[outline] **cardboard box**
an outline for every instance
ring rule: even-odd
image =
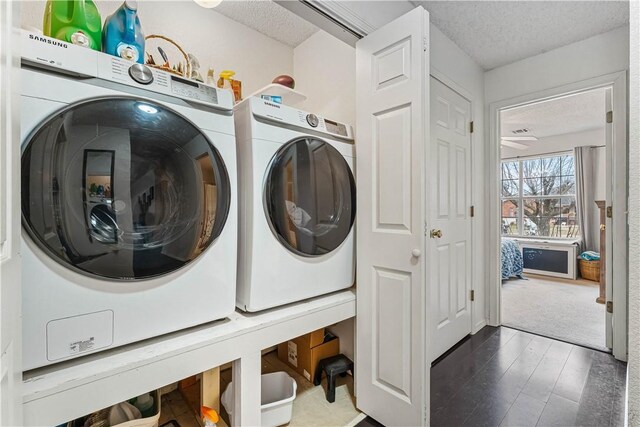
[[[278,356],[280,360],[288,364],[290,367],[303,376],[309,381],[313,381],[315,370],[319,361],[325,358],[339,354],[339,338],[327,332],[323,328],[278,345]]]

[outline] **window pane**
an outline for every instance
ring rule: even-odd
[[[502,179],[508,179],[519,180],[519,164],[518,160],[513,162],[502,162]]]
[[[508,197],[519,196],[519,181],[517,180],[503,180],[502,183],[502,197]]]
[[[539,235],[540,231],[540,217],[542,213],[542,201],[539,199],[525,199],[523,205],[523,212],[524,216],[523,223],[523,235],[535,236]]]
[[[561,230],[566,224],[566,218],[561,217],[561,199],[552,198],[554,199],[546,199],[542,201],[543,209],[543,220],[545,225],[544,236],[557,237],[561,237]]]
[[[518,227],[518,200],[502,200],[502,234],[507,235],[515,235],[519,234]]]
[[[563,194],[561,186],[562,182],[561,177],[542,177],[542,191],[544,195],[554,195]]]
[[[576,205],[575,197],[566,197],[561,199],[561,205],[562,217],[567,218],[566,230],[563,230],[563,234],[562,237],[575,238],[580,236],[580,232],[578,220],[577,216]]]
[[[565,155],[567,156],[562,156],[562,175],[569,176],[574,176],[575,174],[574,161],[574,156],[572,155]]]
[[[555,194],[568,195],[574,195],[575,193],[575,177],[571,176],[566,176],[562,178],[562,183],[561,192]]]
[[[522,172],[523,178],[531,178],[540,177],[542,174],[542,163],[541,159],[536,159],[532,160],[527,160],[522,162]]]
[[[562,215],[567,216],[570,221],[577,222],[576,203],[575,197],[565,197],[561,199],[561,205]]]
[[[542,178],[527,178],[523,180],[523,196],[531,196],[542,195]]]
[[[542,159],[543,166],[542,170],[542,174],[546,176],[561,176],[561,157],[548,157]]]
[[[542,216],[554,217],[560,215],[561,211],[561,199],[557,198],[550,198],[548,199],[543,199],[541,203],[542,205]]]

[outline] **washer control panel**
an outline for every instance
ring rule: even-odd
[[[233,96],[231,91],[218,89],[199,82],[180,77],[167,72],[102,53],[98,58],[98,77],[104,79],[187,100],[229,110],[233,109]]]
[[[218,94],[217,89],[194,81],[172,75],[170,76],[171,84],[171,89],[172,93],[181,97],[217,104],[218,102]]]

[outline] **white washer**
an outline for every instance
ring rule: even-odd
[[[250,98],[237,105],[235,113],[239,163],[239,243],[237,305],[240,309],[254,312],[347,288],[353,285],[355,272],[354,257],[355,184],[353,171],[354,153],[352,128],[297,109],[256,98]]]
[[[236,150],[231,93],[64,42],[25,32],[23,36],[22,104],[23,334],[24,369],[31,369],[223,318],[235,310],[237,235]]]

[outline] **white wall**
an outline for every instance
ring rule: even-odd
[[[236,71],[236,78],[242,81],[244,97],[270,83],[273,78],[281,74],[293,74],[293,49],[250,28],[234,21],[210,9],[202,8],[192,1],[140,1],[138,14],[145,34],[158,34],[167,36],[179,43],[186,52],[192,53],[200,60],[201,72],[205,77],[209,67],[213,67],[216,74],[223,69],[230,69]],[[22,1],[22,25],[42,29],[42,23],[45,0]],[[103,20],[115,11],[123,1],[97,0],[96,2]],[[160,56],[155,50],[155,46],[161,45],[173,62],[182,58],[177,50],[168,43],[154,41],[152,54],[157,61]]]
[[[540,91],[628,69],[629,65],[629,27],[622,27],[615,30],[599,35],[491,70],[485,73],[485,90],[486,102],[490,103]]]
[[[629,261],[629,336],[628,381],[628,425],[633,427],[640,425],[640,123],[639,119],[640,115],[640,3],[632,1],[630,5],[630,23],[631,33],[630,56],[630,84],[629,139],[630,143],[629,152]]]
[[[351,318],[327,327],[330,332],[340,338],[340,352],[353,361],[355,361],[355,318]]]
[[[308,96],[308,100],[296,106],[302,109],[333,120],[353,125],[355,124],[355,49],[325,32],[321,30],[293,49],[293,61],[294,77],[296,81],[296,89]]]
[[[473,318],[474,332],[486,324],[487,312],[487,283],[485,279],[486,251],[484,247],[486,240],[485,232],[486,212],[488,208],[485,202],[487,196],[484,185],[486,172],[484,155],[486,150],[484,132],[484,70],[438,29],[434,25],[430,25],[430,57],[432,72],[436,77],[443,75],[447,77],[443,83],[447,84],[451,81],[463,90],[462,96],[472,97],[472,118],[474,122],[474,132],[472,136],[472,164],[473,170],[472,183],[472,203],[475,207],[475,217],[473,221],[473,265],[472,277],[474,278],[473,287],[475,291],[474,313]]]

